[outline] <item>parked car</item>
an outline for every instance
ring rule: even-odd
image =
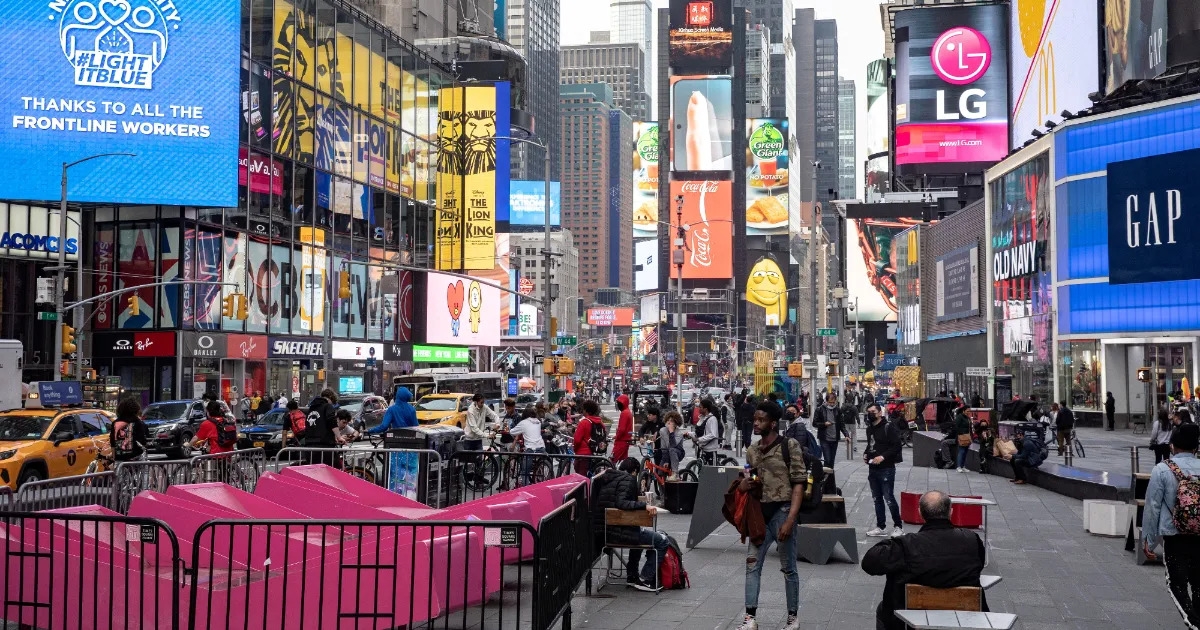
[[[17,409],[0,412],[0,484],[15,491],[26,483],[83,474],[99,453],[109,454],[109,435],[113,418],[108,412],[96,409],[73,409],[38,408],[34,409]]]
[[[205,400],[176,400],[153,403],[143,408],[143,418],[147,427],[148,439],[147,449],[149,453],[166,454],[169,458],[182,459],[191,457],[192,451],[189,445],[199,426],[207,416]],[[236,421],[227,404],[223,401],[219,401],[224,409],[226,417],[232,421]]]
[[[416,403],[415,408],[419,424],[423,425],[434,424],[443,424],[457,426],[462,429],[465,425],[467,407],[472,403],[473,394],[459,393],[450,394],[432,394],[424,396]]]
[[[361,403],[357,404],[351,411],[353,415],[353,425],[361,432],[376,428],[381,424],[388,405],[387,400],[380,396],[369,395],[364,398]]]
[[[275,409],[257,418],[254,425],[243,428],[238,434],[237,449],[262,448],[267,457],[274,457],[283,447],[282,432],[284,428],[288,413],[288,409]]]

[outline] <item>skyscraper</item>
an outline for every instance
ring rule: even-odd
[[[795,59],[795,52],[791,30],[791,17],[793,13],[793,0],[745,0],[744,7],[749,14],[748,24],[764,24],[769,31],[771,48],[769,84],[770,104],[767,116],[781,118],[794,116],[794,107],[789,109],[789,97],[794,103],[795,95],[794,75],[790,76],[789,69],[794,67]],[[786,24],[783,16],[789,16]]]
[[[560,49],[559,78],[560,85],[574,85],[596,83],[604,83],[612,88],[614,105],[634,120],[647,120],[650,115],[649,98],[646,87],[644,69],[646,65],[644,48],[641,44],[593,42],[585,45],[565,46]]]
[[[843,199],[858,199],[858,190],[856,177],[857,167],[856,106],[856,88],[854,80],[839,79],[838,83],[839,173],[838,198]]]
[[[554,142],[558,128],[558,76],[560,17],[560,0],[507,0],[507,8],[501,2],[499,6],[506,14],[505,26],[508,42],[521,53],[527,63],[527,108],[534,115],[535,134],[540,142],[551,144],[550,179],[559,180],[558,165],[560,160],[554,158]],[[513,179],[539,180],[544,178],[542,150],[526,145],[513,143],[512,149],[511,172]]]
[[[816,108],[815,113],[815,156],[822,166],[818,171],[816,196],[818,200],[824,203],[836,197],[839,186],[839,124],[837,23],[833,20],[816,20],[815,25],[816,68],[815,81]],[[833,218],[830,213],[825,213],[826,227],[831,228],[829,221]]]
[[[639,68],[640,80],[643,86],[643,92],[650,92],[646,86],[652,85],[654,74],[652,61],[654,40],[653,35],[652,6],[651,0],[611,0],[610,9],[610,25],[609,42],[613,44],[634,44],[641,47],[641,60]],[[635,114],[622,107],[631,117],[638,118]],[[649,113],[649,105],[647,105],[645,114]]]
[[[746,101],[748,118],[759,118],[766,117],[770,110],[770,30],[764,23],[747,24],[747,40],[745,57],[746,65]]]
[[[464,33],[490,36],[495,34],[493,14],[495,0],[460,0],[453,2],[442,0],[349,0],[352,4],[400,34],[406,40],[413,42],[418,40],[451,37]]]
[[[562,225],[576,236],[575,244],[579,250],[579,295],[591,304],[597,289],[615,287],[632,290],[632,190],[630,169],[632,144],[632,126],[629,117],[614,106],[612,88],[606,84],[561,85],[559,93],[561,133],[560,137],[562,189]]]

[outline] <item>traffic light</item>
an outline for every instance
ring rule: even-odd
[[[244,320],[248,319],[248,300],[246,295],[242,294],[234,294],[236,307],[236,319],[240,320]]]
[[[1137,380],[1140,382],[1150,382],[1152,379],[1151,372],[1151,368],[1147,367],[1137,368]]]
[[[339,271],[339,292],[338,294],[340,299],[348,299],[352,297],[350,285],[350,274],[346,271]]]
[[[236,314],[236,294],[231,294],[223,298],[222,303],[222,314],[225,319],[233,319]]]
[[[602,342],[602,355],[608,356],[609,352],[609,346],[607,342]]]
[[[678,349],[679,359],[682,361],[685,356],[686,358],[686,339],[680,333],[678,340]]]
[[[618,354],[613,356],[613,362],[612,367],[617,368],[622,368],[622,356]]]
[[[588,341],[587,346],[588,351],[594,351],[595,349],[595,345],[594,341]]]
[[[128,308],[131,316],[140,316],[140,302],[137,296],[134,295],[127,298]]]
[[[62,324],[62,347],[61,345],[62,354],[70,354],[76,352],[77,348],[75,341],[75,329],[67,324]]]

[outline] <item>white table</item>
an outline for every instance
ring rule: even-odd
[[[981,575],[980,578],[981,587],[985,590],[989,589],[1002,581],[1003,577],[994,575]]]
[[[896,616],[909,626],[917,630],[1011,630],[1017,619],[1015,614],[955,611],[895,610]]]
[[[983,540],[985,547],[985,568],[990,563],[990,547],[988,539],[988,508],[998,504],[996,502],[986,499],[979,499],[960,497],[952,497],[950,503],[960,505],[974,505],[983,507],[983,519],[982,523],[983,535]]]

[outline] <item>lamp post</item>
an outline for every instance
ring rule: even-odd
[[[815,159],[812,163],[812,203],[810,209],[810,220],[809,257],[811,292],[811,324],[810,351],[814,361],[817,354],[817,325],[818,317],[817,313],[818,303],[817,261],[816,250],[818,241],[817,236],[817,188],[818,172],[821,167],[821,162]],[[812,374],[810,398],[815,401],[817,378],[815,369]],[[797,343],[798,349],[801,343],[798,336]],[[804,355],[800,351],[801,359]]]
[[[72,167],[99,158],[116,156],[137,157],[131,153],[116,152],[93,155],[70,163],[63,162],[61,172],[61,185],[59,211],[59,238],[57,252],[57,277],[55,291],[55,304],[56,320],[54,348],[53,352],[61,354],[63,337],[65,280],[65,267],[67,222],[68,171]],[[82,268],[77,264],[76,288],[76,301],[82,300]],[[82,314],[77,310],[74,321],[77,332],[82,321]],[[77,379],[81,374],[79,367],[81,360],[78,347],[76,351],[77,363]],[[61,370],[55,369],[53,377],[54,382],[61,381]],[[83,252],[77,249],[76,258],[81,261]]]

